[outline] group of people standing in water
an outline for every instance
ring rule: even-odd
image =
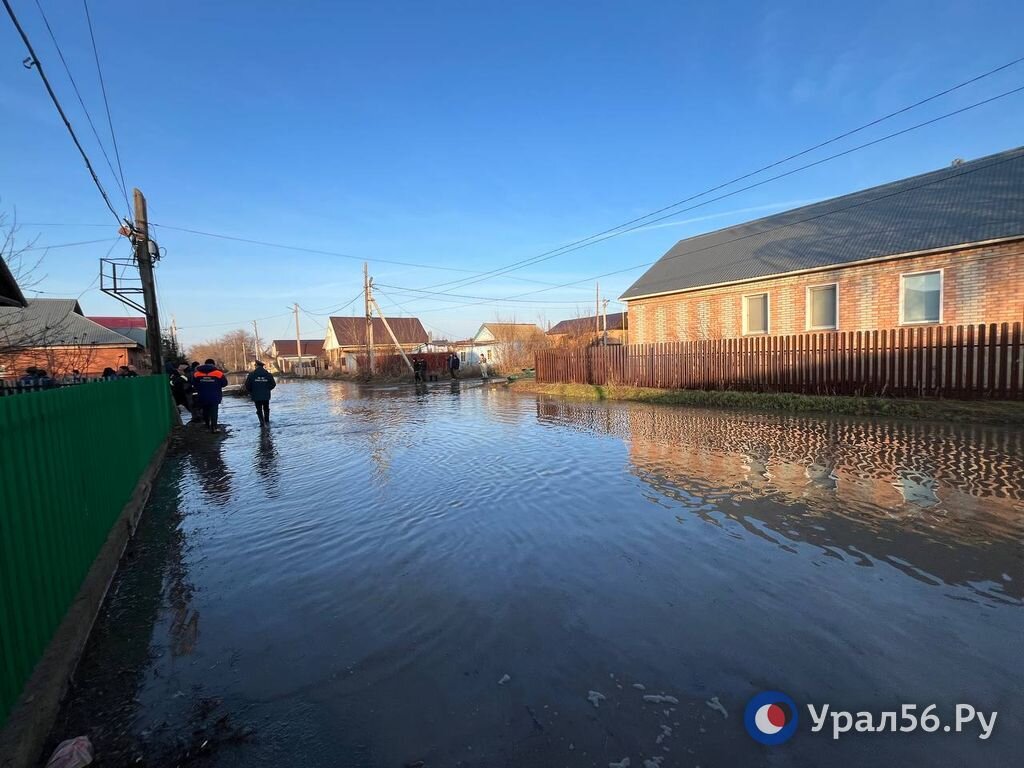
[[[228,384],[227,376],[213,359],[208,359],[202,364],[196,363],[176,365],[169,363],[167,369],[172,395],[176,406],[182,406],[191,414],[193,422],[201,419],[206,427],[213,433],[220,432],[219,419],[219,408],[223,398],[223,390]],[[244,386],[256,407],[257,416],[261,426],[269,426],[270,416],[269,404],[272,390],[276,387],[276,381],[262,361],[256,361],[254,370],[248,374]]]

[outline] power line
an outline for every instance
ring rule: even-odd
[[[717,184],[702,191],[616,226],[566,244],[559,247],[487,272],[482,275],[498,275],[580,249],[575,247],[591,241],[600,242],[610,238],[602,236],[624,230],[621,234],[638,228],[630,226],[642,221],[648,224],[655,222],[646,220],[665,212],[754,176],[858,133],[1007,69],[1024,61],[1024,57],[1020,57],[875,119],[804,149],[727,181]],[[453,280],[426,286],[432,288],[457,284],[462,287],[478,281]],[[965,110],[959,110],[937,119],[953,115]],[[737,191],[744,191],[758,185],[751,185]],[[1017,91],[1012,91],[994,98],[999,98]],[[967,108],[988,103],[987,100]],[[766,181],[783,177],[780,175]],[[927,122],[915,127],[930,124]],[[693,210],[696,206],[684,210]],[[811,164],[802,167],[808,168]]]
[[[385,284],[379,284],[375,283],[374,286],[388,288],[401,292],[416,294],[427,294],[421,298],[431,298],[432,296],[449,297],[469,299],[478,299],[486,301],[497,297],[488,297],[458,294],[397,286]],[[573,304],[572,300],[566,300],[562,301],[554,300],[544,301],[538,303],[546,303],[564,305]],[[592,296],[585,301],[589,302]]]
[[[18,249],[24,251],[46,250],[96,244],[109,242],[109,238],[103,238],[101,239],[63,243],[51,245],[36,245]]]
[[[35,0],[38,9],[51,40],[56,50],[76,96],[99,147],[106,161],[108,168],[124,197],[127,209],[131,209],[123,179],[119,180],[117,174],[102,142],[76,81],[39,0]],[[35,224],[32,226],[57,226],[48,224]],[[96,226],[94,225],[82,225],[86,226]]]
[[[29,57],[24,62],[27,68],[35,67],[43,82],[49,96],[64,123],[87,167],[95,185],[99,191],[106,205],[120,225],[121,218],[112,204],[107,193],[99,179],[87,154],[81,144],[72,126],[44,72],[41,64],[26,34],[20,24],[8,0],[2,0],[4,6],[8,13],[29,53]]]
[[[628,228],[610,232],[602,237],[556,252],[550,252],[534,257],[526,263],[502,269],[509,271],[532,265],[588,247],[733,196],[830,161],[872,146],[999,100],[1023,91],[1024,86],[1018,87],[919,123],[786,171],[681,209],[653,218],[649,218]],[[501,270],[497,270],[475,279],[457,281],[460,288],[480,282],[505,273]],[[518,295],[526,295],[553,289],[546,288]]]
[[[678,258],[686,257],[746,239],[762,236],[768,233],[802,224],[913,191],[992,167],[1019,159],[1011,157],[946,175],[938,179],[902,189],[818,214],[767,229],[754,232],[700,248],[664,256],[659,259],[565,283],[551,288],[544,288],[515,295],[507,298],[518,298],[525,296],[594,281],[652,266],[653,264]],[[475,302],[468,304],[462,304],[441,309],[450,310],[488,302]],[[432,309],[424,311],[437,311]]]
[[[113,126],[110,107],[106,89],[92,23],[87,0],[83,0],[83,4],[91,41],[108,122],[112,142],[119,172],[121,188],[125,194],[126,205],[128,203],[125,180],[118,145]]]
[[[318,310],[306,310],[300,306],[300,309],[306,314],[312,316],[328,316],[334,313],[345,309],[350,306],[363,296],[363,291],[360,291],[355,297],[346,303],[332,308],[321,308]]]
[[[332,256],[360,261],[365,261],[409,267],[478,274],[472,270],[384,259],[366,258],[344,253],[283,244],[209,232],[163,224],[157,224],[156,226],[171,230],[231,241],[312,254]]]
[[[246,326],[252,323],[254,319],[250,318],[240,321],[233,321],[200,325],[178,326],[178,330],[187,330],[205,328],[229,326],[229,325],[240,326]],[[289,312],[281,313],[265,317],[255,318],[257,322],[274,319],[288,315],[292,315],[290,311]]]

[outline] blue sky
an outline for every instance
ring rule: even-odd
[[[263,338],[293,337],[290,304],[322,311],[340,306],[359,294],[364,257],[380,285],[423,288],[524,259],[647,213],[841,132],[1023,55],[1024,4],[1012,2],[764,3],[592,2],[231,2],[159,4],[93,0],[92,9],[126,180],[147,192],[155,235],[166,252],[157,274],[165,323],[174,314],[186,343],[212,337],[260,317]],[[1024,93],[1018,95],[590,248],[449,292],[503,298],[545,287],[529,280],[560,284],[655,260],[679,238],[1018,145],[1024,120]],[[49,250],[40,273],[46,295],[79,295],[88,314],[122,314],[121,306],[92,287],[99,260],[115,241],[114,225],[35,73],[21,67],[24,50],[7,18],[0,18],[0,208],[24,221],[19,237],[45,245],[109,238],[105,243]],[[388,314],[416,313],[437,336],[465,336],[496,315],[527,321],[573,317],[594,305],[592,282],[498,306],[448,298],[438,301],[381,286],[377,296]],[[108,135],[84,14],[80,4],[41,0],[101,134]],[[12,2],[112,198],[120,197],[32,1]],[[830,148],[842,149],[1024,84],[1023,63]],[[161,224],[348,254],[356,258],[285,251],[184,233]],[[643,270],[603,280],[602,292],[615,299]],[[303,336],[320,336],[323,317],[303,315]],[[375,258],[469,271],[457,272],[374,263]]]

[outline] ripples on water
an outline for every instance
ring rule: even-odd
[[[152,720],[189,724],[186,702],[198,695],[214,697],[255,730],[255,739],[218,750],[210,759],[217,765],[343,765],[602,766],[630,755],[634,767],[657,755],[664,765],[761,764],[767,755],[741,729],[742,706],[758,690],[777,687],[801,700],[878,711],[907,703],[970,701],[980,708],[1019,713],[1021,636],[1024,448],[1021,433],[997,429],[539,400],[490,389],[366,389],[304,381],[276,389],[271,431],[260,433],[249,404],[234,399],[223,409],[233,433],[171,456],[151,505],[180,513],[184,545],[173,550],[161,591],[164,609],[152,632],[153,665],[139,668],[137,731]],[[939,752],[958,764],[999,764],[1024,737],[1010,713],[983,750],[971,738],[866,736],[840,745],[803,733],[771,760],[784,765],[885,761],[918,764]],[[679,705],[645,702],[643,693],[675,696]],[[714,695],[727,706],[728,719],[704,703]]]

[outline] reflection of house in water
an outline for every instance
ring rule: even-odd
[[[635,474],[644,482],[697,517],[718,524],[724,514],[757,536],[797,541],[887,562],[919,578],[935,577],[949,584],[996,582],[1003,593],[1024,598],[1020,543],[1024,532],[1024,435],[995,428],[778,415],[644,406],[581,404],[541,401],[537,416],[545,422],[617,435],[627,441]]]

